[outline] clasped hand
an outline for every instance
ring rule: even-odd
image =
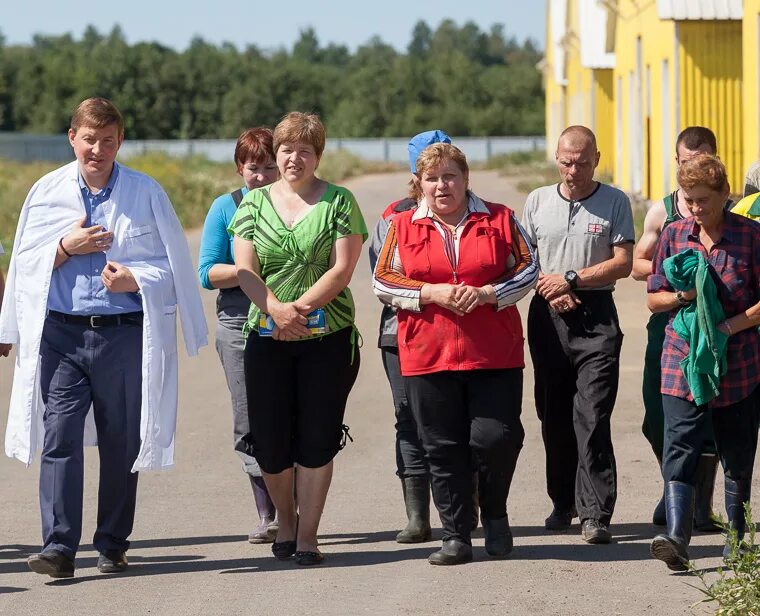
[[[268,312],[274,321],[275,325],[272,336],[275,340],[288,341],[297,340],[311,334],[311,332],[307,326],[307,315],[311,312],[312,308],[297,301],[288,303],[276,302],[268,307]]]
[[[570,293],[571,289],[569,284],[565,279],[563,275],[557,274],[541,274],[536,285],[536,292],[546,300],[550,302],[556,297]]]
[[[450,310],[456,314],[462,316],[471,312],[477,307],[487,303],[487,294],[484,288],[461,284],[444,284],[430,284],[423,288],[428,296],[429,301]]]

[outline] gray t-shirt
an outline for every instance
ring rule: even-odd
[[[579,270],[610,259],[613,255],[613,246],[635,241],[634,228],[630,202],[626,194],[611,186],[599,183],[595,191],[583,200],[573,201],[564,198],[559,191],[559,184],[541,187],[533,191],[528,197],[524,208],[523,225],[532,243],[537,249],[541,272],[548,274],[563,274],[569,270]],[[615,288],[613,283],[594,290],[610,290]]]

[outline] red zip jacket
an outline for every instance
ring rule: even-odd
[[[419,313],[406,310],[398,310],[398,339],[401,370],[404,377],[441,371],[518,368],[524,367],[524,341],[521,321],[516,306],[508,306],[498,312],[493,305],[484,305],[461,317],[446,308],[427,303]],[[426,283],[460,283],[480,287],[504,279],[512,243],[510,220],[512,211],[503,205],[484,202],[490,213],[471,211],[461,231],[457,265],[454,271],[445,253],[444,241],[431,218],[424,217],[413,220],[415,210],[399,213],[393,219],[399,255],[407,278]]]

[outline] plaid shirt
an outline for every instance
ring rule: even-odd
[[[700,226],[691,218],[671,223],[663,231],[656,249],[652,273],[648,279],[648,292],[675,291],[664,275],[663,264],[664,260],[689,248],[699,251],[706,257],[709,269],[717,287],[718,297],[728,318],[745,311],[760,301],[760,224],[738,215],[726,213],[722,239],[707,252],[699,240]],[[757,328],[752,327],[729,337],[727,351],[727,371],[721,382],[719,395],[708,403],[708,407],[725,407],[747,398],[760,383],[760,335]],[[671,310],[661,360],[661,393],[694,401],[680,365],[689,352],[688,342],[677,336],[672,326],[677,309]]]

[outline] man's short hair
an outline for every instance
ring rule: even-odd
[[[273,135],[273,147],[275,155],[282,143],[303,143],[311,145],[314,149],[317,157],[321,157],[325,147],[326,135],[325,128],[317,114],[292,111],[285,115],[275,128]]]
[[[697,150],[702,146],[706,145],[710,148],[713,155],[717,154],[717,142],[715,134],[708,128],[700,126],[690,126],[682,130],[678,137],[676,143],[676,153],[678,156],[678,148],[682,145],[687,149],[693,151]]]
[[[730,188],[726,169],[723,163],[716,157],[705,153],[701,153],[693,158],[683,162],[678,168],[677,179],[678,185],[684,189],[688,190],[698,186],[704,186],[716,192],[722,192]]]
[[[76,133],[78,129],[83,127],[99,129],[103,128],[112,124],[117,124],[119,135],[124,135],[124,120],[119,110],[110,100],[99,97],[93,97],[82,101],[76,108],[72,116],[70,126],[72,131]]]
[[[275,161],[273,146],[273,134],[271,129],[267,127],[257,127],[246,129],[238,138],[234,153],[234,159],[239,171],[249,161],[256,163],[262,163],[268,160]]]
[[[594,152],[598,151],[596,137],[592,130],[582,125],[572,125],[563,130],[559,137],[557,147],[559,150],[559,142],[566,137],[573,141],[583,139],[593,146]]]

